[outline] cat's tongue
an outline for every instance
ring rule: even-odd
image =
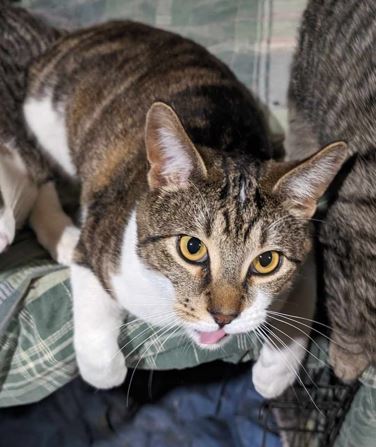
[[[205,344],[214,344],[216,343],[224,337],[226,336],[226,334],[223,329],[219,329],[219,330],[212,332],[199,332],[199,335],[200,343]]]

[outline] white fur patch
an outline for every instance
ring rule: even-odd
[[[177,137],[166,128],[161,128],[159,131],[159,138],[163,156],[164,158],[163,163],[163,167],[161,171],[161,175],[168,177],[170,176],[179,178],[180,180],[185,181],[188,179],[193,167],[192,162],[186,151]]]
[[[123,307],[134,315],[150,323],[163,326],[171,323],[175,294],[172,283],[164,276],[146,267],[138,256],[136,251],[137,245],[137,231],[136,214],[134,210],[129,220],[124,236],[121,259],[120,270],[112,279],[112,284],[118,300]]]
[[[39,99],[31,97],[27,99],[24,105],[24,115],[27,123],[30,129],[34,134],[40,144],[44,149],[64,170],[67,174],[73,176],[76,174],[76,170],[72,162],[69,149],[66,129],[64,105],[55,106],[52,101],[52,92],[44,94],[46,95]]]
[[[29,215],[37,194],[37,188],[29,178],[26,167],[21,157],[17,152],[15,147],[11,141],[2,146],[10,149],[0,155],[0,188],[4,202],[4,208],[0,210],[0,254],[9,245],[12,243],[15,236],[16,228],[21,228],[24,224]]]
[[[224,327],[225,332],[229,334],[234,334],[245,333],[257,329],[260,325],[266,321],[267,313],[267,309],[272,301],[271,297],[264,293],[260,291],[256,293],[256,297],[253,303],[247,308],[235,319],[229,324]]]
[[[12,210],[6,207],[5,209],[0,210],[0,253],[2,253],[13,241],[15,234],[15,228],[16,228],[14,216]]]
[[[289,386],[293,384],[296,378],[302,361],[305,355],[305,347],[307,342],[306,338],[301,337],[291,342],[285,347],[277,348],[268,342],[264,343],[258,360],[254,366],[252,374],[253,378],[253,382],[256,389],[262,396],[268,399],[277,397],[285,391]]]
[[[119,349],[117,341],[123,318],[123,313],[116,302],[105,292],[96,276],[88,268],[77,265],[71,265],[71,279],[73,299],[74,333],[74,344],[77,361],[82,378],[95,387],[106,389],[119,385],[124,381],[127,371],[123,354]]]

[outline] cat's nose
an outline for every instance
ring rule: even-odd
[[[208,309],[209,313],[213,316],[213,318],[215,321],[219,326],[221,328],[230,323],[240,314],[238,313],[224,314],[220,312]]]

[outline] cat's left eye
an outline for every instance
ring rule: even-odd
[[[203,242],[199,239],[191,236],[183,235],[178,240],[178,250],[183,259],[189,262],[194,263],[201,263],[206,261],[208,256],[207,248]]]
[[[282,255],[276,251],[268,251],[259,255],[252,261],[251,268],[251,272],[255,274],[262,275],[267,275],[272,273],[276,271],[280,267],[282,259]]]

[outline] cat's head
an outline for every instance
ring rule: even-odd
[[[346,158],[346,145],[340,142],[328,146],[303,162],[295,163],[259,162],[243,156],[222,156],[210,148],[195,148],[173,110],[165,104],[155,103],[148,113],[146,127],[146,146],[150,169],[148,175],[149,191],[138,205],[128,227],[124,242],[122,268],[114,284],[117,291],[128,296],[124,303],[128,310],[147,321],[165,326],[176,324],[183,326],[196,343],[203,347],[216,348],[227,339],[226,335],[248,332],[257,328],[266,320],[267,308],[273,303],[281,302],[311,247],[311,239],[309,221],[316,209],[316,205]]]

